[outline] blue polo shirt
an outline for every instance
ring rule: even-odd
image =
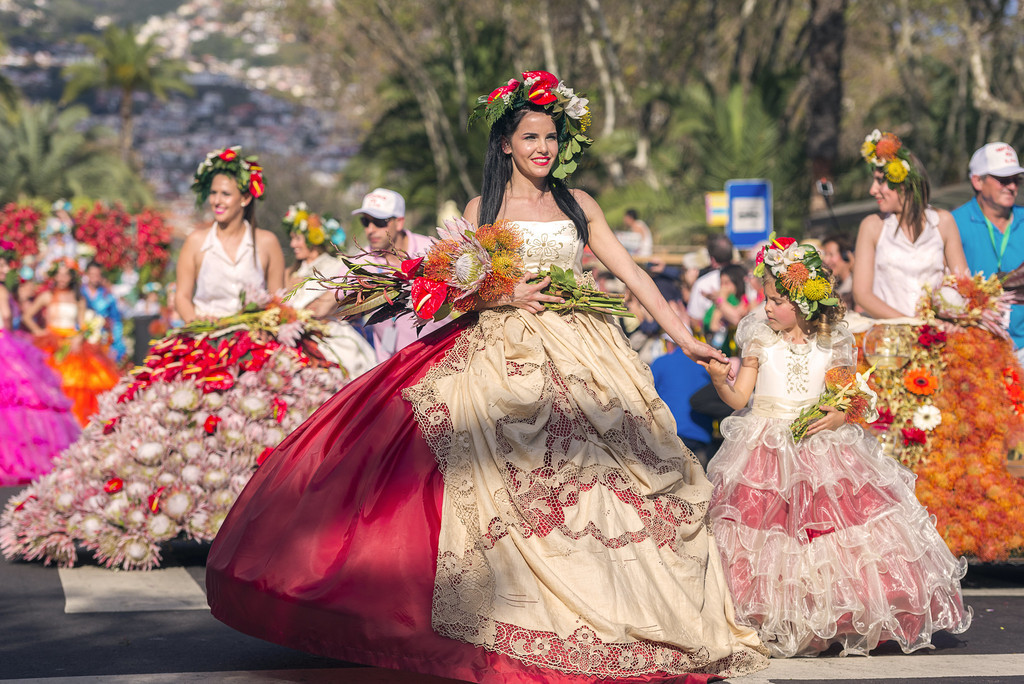
[[[987,277],[1000,270],[997,251],[993,244],[985,218],[976,198],[951,211],[957,224],[969,269],[973,273],[981,272]],[[1016,206],[1013,209],[1013,220],[1010,237],[1002,259],[1002,271],[1006,272],[1011,271],[1024,263],[1024,207]],[[1011,308],[1010,321],[1008,329],[1016,348],[1024,348],[1024,305],[1016,305]],[[996,245],[1000,247],[1003,234],[997,230],[995,233]]]

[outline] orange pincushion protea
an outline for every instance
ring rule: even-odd
[[[802,263],[793,263],[788,266],[785,272],[779,275],[779,279],[787,290],[794,291],[798,291],[803,284],[806,283],[810,276],[810,270]]]
[[[828,389],[839,389],[855,381],[855,376],[853,371],[847,367],[835,367],[826,371],[825,382]]]
[[[930,395],[937,389],[938,381],[936,377],[930,374],[924,368],[918,368],[907,372],[904,376],[903,383],[907,390],[918,395]]]

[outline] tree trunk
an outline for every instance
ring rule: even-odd
[[[832,180],[835,162],[838,156],[842,107],[842,58],[846,32],[845,13],[848,0],[812,0],[808,52],[808,77],[809,85],[806,151],[811,164],[813,176],[812,183],[823,179]],[[826,199],[812,189],[810,205],[810,211],[826,209]]]
[[[133,144],[133,107],[132,92],[128,90],[123,90],[121,94],[121,101],[119,107],[119,114],[121,121],[121,129],[119,138],[121,155],[122,161],[131,166],[131,152]]]

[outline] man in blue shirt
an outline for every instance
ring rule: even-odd
[[[1020,183],[1024,180],[1024,170],[1014,149],[1006,143],[997,142],[987,144],[975,152],[969,164],[970,179],[976,197],[952,212],[958,227],[968,265],[972,273],[982,272],[985,276],[1012,271],[1024,262],[1024,208],[1015,205]],[[1024,305],[1012,306],[1008,329],[1020,360],[1024,363]]]

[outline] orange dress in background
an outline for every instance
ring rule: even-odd
[[[72,412],[83,427],[97,410],[97,399],[99,395],[113,388],[118,380],[119,374],[116,366],[101,346],[83,341],[76,347],[73,339],[78,333],[76,326],[78,311],[78,303],[61,301],[51,303],[47,310],[47,333],[37,339],[37,344],[45,352],[47,364],[61,376],[62,390],[73,401]]]

